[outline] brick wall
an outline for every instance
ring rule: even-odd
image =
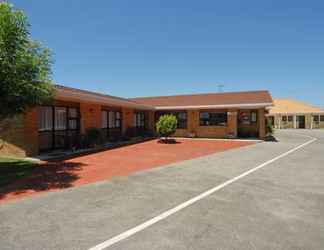
[[[154,131],[155,127],[155,112],[153,111],[146,111],[147,123],[147,128],[153,131]]]
[[[265,139],[266,135],[266,123],[265,118],[266,120],[265,115],[265,109],[259,109],[258,112],[258,120],[259,134],[259,138],[261,139]]]
[[[128,128],[133,126],[134,112],[134,110],[133,109],[123,108],[122,111],[122,133],[125,133],[127,129]]]
[[[24,137],[25,143],[26,156],[30,156],[36,155],[39,153],[38,140],[38,113],[37,108],[33,108],[35,109],[30,110],[25,114],[24,119],[24,124],[25,124],[24,129],[25,139]]]
[[[236,121],[234,121],[232,117],[229,120],[228,126],[200,126],[199,110],[188,110],[187,113],[187,129],[177,129],[175,135],[173,136],[186,137],[191,136],[200,137],[219,138],[223,138],[227,136],[229,131],[233,132],[235,134],[237,133],[236,126]]]
[[[80,103],[80,110],[81,120],[80,118],[81,133],[84,133],[87,128],[91,128],[92,127],[97,128],[101,128],[101,105],[97,104],[85,103]]]
[[[38,136],[37,113],[37,108],[30,110],[24,115],[17,115],[16,117],[4,120],[0,124],[0,156],[19,157],[32,156],[38,154]]]

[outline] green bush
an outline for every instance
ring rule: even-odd
[[[87,128],[85,132],[85,138],[87,146],[88,146],[92,147],[101,143],[101,133],[100,129],[96,128]]]
[[[177,120],[176,116],[172,115],[162,115],[156,124],[156,130],[160,137],[164,137],[166,141],[167,139],[170,135],[171,135],[175,133],[177,126]]]
[[[267,134],[268,136],[272,136],[274,132],[274,128],[270,120],[268,118],[267,121],[266,128]]]

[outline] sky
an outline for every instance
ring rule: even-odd
[[[52,50],[54,62],[52,80],[59,84],[124,97],[148,96],[216,92],[220,91],[220,85],[224,85],[221,91],[269,90],[274,98],[292,98],[324,107],[324,1],[300,0],[228,0],[224,1],[212,0],[96,0],[89,1],[81,0],[57,0],[53,1],[29,0],[13,0],[14,6],[25,11],[31,25],[31,34],[33,38],[40,41]]]

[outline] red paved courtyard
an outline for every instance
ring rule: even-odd
[[[83,185],[109,179],[115,176],[126,176],[135,172],[195,158],[251,144],[254,142],[242,141],[219,140],[177,139],[175,144],[164,144],[154,140],[88,155],[78,157],[68,160],[59,162],[45,163],[34,171],[33,175],[27,178],[22,179],[0,191],[0,203],[6,201],[56,190]]]

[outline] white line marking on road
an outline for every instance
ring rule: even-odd
[[[213,188],[208,190],[193,198],[175,207],[168,210],[157,216],[122,233],[89,249],[90,250],[102,250],[111,246],[123,240],[128,238],[137,233],[170,216],[191,205],[209,196],[214,193],[235,182],[268,165],[310,144],[316,141],[316,138],[311,137],[312,139],[274,158],[235,177]],[[304,137],[309,137],[308,135]]]

